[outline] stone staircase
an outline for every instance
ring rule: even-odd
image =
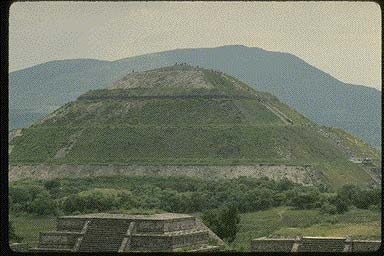
[[[91,221],[89,226],[81,242],[77,251],[82,252],[93,252],[97,251],[106,252],[117,252],[121,244],[125,234],[129,226],[130,221],[123,220],[103,219],[95,221]]]
[[[59,252],[139,252],[162,251],[214,251],[222,248],[222,241],[213,237],[216,243],[212,244],[212,235],[210,230],[197,222],[195,217],[183,214],[130,215],[108,214],[89,214],[91,215],[69,216],[58,218],[57,231],[47,232],[40,234],[39,247],[31,249],[31,251],[42,252],[56,251]]]

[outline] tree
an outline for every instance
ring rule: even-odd
[[[323,204],[320,210],[321,213],[334,214],[336,214],[338,211],[335,205],[327,203],[326,203],[324,204]]]
[[[44,186],[49,192],[52,196],[56,197],[60,191],[61,184],[59,180],[55,179],[51,180],[49,180],[44,183]]]
[[[362,191],[358,186],[352,185],[344,185],[342,188],[337,191],[337,194],[339,198],[345,201],[348,205],[352,205],[355,204],[356,200],[357,199],[361,196],[362,192]]]
[[[226,239],[229,243],[233,242],[236,237],[238,230],[238,224],[240,221],[240,219],[237,208],[233,206],[226,206],[226,207],[219,209],[210,210],[204,213],[202,217],[203,222],[216,234],[222,239]]]
[[[330,204],[334,205],[335,206],[338,213],[343,213],[347,211],[348,211],[348,201],[344,200],[346,199],[338,195],[335,196],[330,198],[329,199]]]
[[[277,187],[279,191],[285,191],[290,189],[294,187],[294,186],[293,182],[292,182],[285,177],[283,179],[277,182]]]
[[[28,208],[28,212],[43,216],[46,215],[52,215],[56,213],[57,209],[56,202],[51,198],[50,194],[46,191],[42,191],[42,193],[38,194],[36,198],[31,202]]]
[[[320,199],[320,195],[318,191],[316,190],[312,190],[310,191],[300,192],[294,193],[294,194],[291,199],[291,204],[295,207],[299,209],[309,209],[314,208],[318,206],[317,203]]]
[[[22,185],[10,186],[10,209],[14,211],[20,212],[21,211],[41,215],[54,214],[56,210],[56,205],[48,191],[42,186],[30,184]]]

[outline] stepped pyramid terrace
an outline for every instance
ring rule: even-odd
[[[221,240],[199,220],[192,216],[185,214],[180,214],[168,213],[149,215],[137,215],[115,214],[98,213],[84,215],[59,217],[57,221],[57,231],[40,233],[39,243],[38,248],[34,248],[29,251],[40,252],[58,251],[65,252],[124,252],[147,251],[213,251],[222,249],[226,244]]]
[[[225,73],[182,64],[138,72],[131,72],[102,89],[91,90],[79,96],[76,100],[67,103],[34,123],[29,127],[14,131],[10,134],[9,147],[9,180],[13,181],[28,177],[40,179],[67,177],[129,175],[150,175],[206,177],[216,176],[229,178],[242,176],[266,177],[276,180],[287,179],[293,182],[311,185],[322,184],[335,189],[345,184],[360,184],[364,186],[380,186],[379,172],[373,171],[381,167],[381,156],[377,151],[341,130],[318,125],[295,110],[284,104],[271,94],[255,90],[243,82]],[[369,164],[360,164],[349,161],[352,157],[356,159],[371,159]]]

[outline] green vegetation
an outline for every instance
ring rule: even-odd
[[[31,247],[37,247],[39,240],[39,232],[46,232],[50,231],[55,230],[56,226],[56,217],[50,216],[44,216],[22,215],[15,216],[11,212],[10,216],[10,220],[13,224],[15,230],[15,234],[20,238],[16,240],[10,240],[11,243],[16,242],[20,242],[27,243]]]
[[[372,180],[362,167],[349,161],[350,156],[336,144],[334,138],[320,135],[319,128],[326,129],[328,133],[338,137],[342,145],[358,156],[368,156],[375,159],[371,167],[379,167],[380,156],[377,151],[341,131],[318,126],[281,102],[269,93],[258,92],[231,76],[212,71],[186,66],[174,66],[151,71],[150,78],[144,73],[135,74],[139,87],[130,89],[113,89],[93,90],[79,97],[76,101],[66,104],[39,122],[23,130],[23,135],[11,141],[10,165],[47,164],[89,164],[192,165],[242,165],[265,164],[309,165],[327,185],[337,188],[345,184],[352,184],[365,186]],[[196,88],[183,85],[183,79],[189,80],[180,74],[181,70],[195,70],[194,74],[197,81],[204,80],[209,86],[202,88]],[[172,81],[176,79],[171,85],[167,85],[168,78]],[[158,87],[151,83],[159,83]]]
[[[332,215],[321,213],[318,209],[306,210],[298,210],[287,207],[277,207],[271,209],[254,212],[239,214],[240,218],[239,228],[235,240],[231,243],[231,247],[237,251],[250,251],[250,240],[260,237],[294,237],[298,235],[315,236],[348,236],[358,239],[381,239],[381,212],[377,210],[350,209],[347,213]],[[16,216],[11,214],[10,218],[15,228],[16,234],[21,237],[23,242],[27,242],[32,247],[37,246],[39,233],[55,230],[56,218],[47,216],[38,217],[29,215],[22,215]],[[141,211],[133,211],[132,214],[142,214],[148,211],[141,210]],[[194,213],[195,216],[201,217],[203,213]],[[157,213],[160,211],[155,211],[152,213]]]
[[[10,242],[19,242],[23,239],[18,235],[17,236],[14,225],[12,221],[9,221],[8,226],[8,238]]]
[[[233,206],[227,206],[221,209],[216,209],[207,211],[202,215],[202,219],[205,224],[218,236],[225,241],[229,242],[229,243],[233,242],[236,237],[236,233],[238,232],[238,226],[240,219],[237,208]]]
[[[304,186],[285,180],[275,181],[264,178],[259,179],[244,177],[233,179],[203,179],[183,177],[141,176],[113,176],[105,177],[67,178],[44,181],[27,179],[11,182],[9,187],[10,219],[15,229],[13,233],[25,242],[36,245],[38,237],[38,232],[54,230],[55,216],[102,212],[136,214],[150,214],[164,212],[189,213],[198,216],[220,236],[230,242],[232,247],[237,250],[248,250],[251,239],[264,236],[326,235],[347,235],[359,238],[377,238],[380,234],[381,189],[363,189],[357,186],[344,186],[335,192],[324,191],[312,186]],[[344,202],[347,206],[340,211],[339,202]],[[238,220],[236,210],[240,216],[240,224]]]
[[[56,128],[52,128],[48,130],[44,129],[28,129],[23,132],[23,136],[14,138],[10,145],[15,145],[16,150],[15,154],[10,154],[10,162],[37,163],[45,162],[48,159],[53,158],[58,150],[66,144],[70,135],[76,131],[76,129],[67,128],[63,129],[63,128],[58,127]]]
[[[317,187],[295,184],[287,180],[275,181],[264,178],[259,179],[244,177],[233,179],[212,179],[206,180],[195,178],[180,177],[134,176],[114,176],[112,177],[68,178],[57,180],[44,181],[40,180],[22,180],[10,183],[9,191],[10,211],[16,214],[53,215],[115,211],[125,211],[143,209],[155,209],[170,212],[188,213],[205,211],[211,209],[221,208],[230,205],[234,206],[242,213],[267,209],[278,206],[291,206],[297,209],[319,209],[323,212],[333,214],[345,212],[352,207],[364,209],[381,209],[381,189],[375,189],[366,190],[355,186],[344,186],[335,193],[321,192]],[[332,211],[331,206],[337,210]]]
[[[322,126],[324,127],[320,127],[331,134],[339,140],[340,144],[349,149],[351,149],[354,154],[362,158],[365,157],[370,158],[374,161],[375,161],[376,166],[378,163],[380,167],[381,165],[381,161],[379,161],[381,155],[379,151],[373,148],[359,139],[344,131],[340,129],[331,128]]]
[[[278,207],[267,210],[249,213],[240,214],[241,220],[238,233],[235,240],[231,246],[236,250],[248,251],[250,247],[250,240],[261,237],[285,237],[308,236],[349,236],[356,239],[381,239],[381,214],[379,210],[374,211],[358,209],[352,209],[346,213],[333,215],[321,213],[318,209],[306,210],[298,210],[285,207]]]
[[[81,164],[94,163],[114,163],[149,162],[153,164],[159,163],[167,164],[167,159],[173,159],[177,162],[199,163],[199,162],[216,164],[226,160],[236,159],[240,162],[257,163],[292,163],[297,164],[323,162],[334,162],[346,159],[341,152],[334,148],[323,138],[313,135],[311,128],[274,126],[269,127],[247,126],[185,127],[181,129],[177,127],[156,127],[152,126],[130,127],[115,127],[93,127],[85,128],[68,154],[62,159],[54,159],[55,152],[63,145],[58,141],[64,141],[71,131],[66,128],[29,129],[26,135],[16,138],[14,142],[15,147],[10,156],[10,162],[15,164],[19,162],[41,162],[43,159],[52,163],[77,163]],[[54,138],[55,145],[47,143],[49,138]],[[31,139],[41,137],[37,142],[30,143]],[[47,144],[53,145],[49,148],[45,148]],[[71,130],[75,132],[80,128]],[[92,152],[87,153],[91,148]]]
[[[178,98],[170,99],[137,99],[126,101],[108,100],[104,100],[101,105],[100,102],[92,103],[80,100],[69,104],[62,108],[56,111],[55,116],[49,119],[41,125],[34,125],[35,128],[42,127],[73,126],[77,127],[82,126],[90,127],[95,126],[123,126],[132,125],[149,126],[153,125],[172,126],[195,126],[230,125],[239,124],[262,125],[282,124],[281,120],[272,113],[256,100],[246,99],[242,100],[236,99],[224,99],[194,98],[190,99]],[[246,108],[246,117],[238,108]]]
[[[280,111],[291,119],[295,125],[300,125],[306,126],[308,125],[313,127],[314,123],[304,116],[287,105],[279,101],[276,97],[269,93],[265,92],[257,92],[257,95],[266,102]]]

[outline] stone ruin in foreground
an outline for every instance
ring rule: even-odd
[[[353,240],[349,238],[345,237],[314,237],[302,236],[304,237],[290,238],[260,238],[252,240],[251,245],[251,250],[254,252],[362,252],[375,251],[379,250],[381,244],[381,240]]]
[[[135,215],[98,213],[85,215],[59,217],[57,221],[57,231],[46,232],[40,233],[38,248],[29,249],[29,251],[36,252],[128,252],[175,251],[214,251],[225,250],[229,247],[197,218],[186,214],[167,213],[150,215]],[[251,240],[251,251],[256,252],[371,252],[379,250],[381,245],[381,240],[357,240],[346,237],[312,237],[305,236],[293,238],[259,238]],[[17,251],[28,251],[28,249],[18,250]]]
[[[84,215],[59,217],[57,221],[57,231],[40,233],[39,243],[38,248],[29,249],[30,251],[39,252],[59,251],[64,252],[125,252],[144,251],[148,252],[153,251],[213,251],[222,249],[226,244],[221,240],[198,219],[190,215],[169,213],[149,215],[140,215],[110,214],[100,213]]]

